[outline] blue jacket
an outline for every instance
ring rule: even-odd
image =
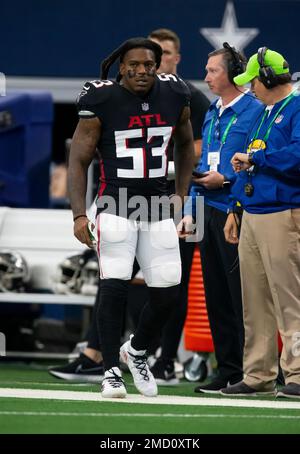
[[[233,198],[239,201],[245,210],[250,213],[269,213],[282,211],[287,209],[300,207],[300,96],[294,96],[291,100],[282,110],[273,124],[269,137],[266,141],[266,149],[255,152],[253,156],[253,160],[256,166],[253,176],[249,178],[248,173],[244,171],[238,174],[232,189]],[[285,100],[283,100],[275,104],[269,116],[264,122],[259,132],[258,139],[262,139],[276,113]],[[244,186],[248,181],[253,185],[254,191],[252,196],[247,196],[244,191]],[[254,125],[250,134],[250,140],[256,131],[261,117],[258,122]]]
[[[217,101],[212,103],[207,113],[204,121],[202,134],[203,138],[201,159],[197,167],[197,171],[204,172],[209,170],[208,159],[208,151],[219,151],[221,143],[221,138],[233,115],[236,113],[237,117],[230,129],[225,143],[222,148],[220,155],[220,163],[218,166],[218,172],[224,175],[226,180],[234,181],[236,177],[232,168],[230,161],[235,152],[244,151],[249,138],[249,130],[263,109],[263,105],[250,94],[246,94],[232,106],[226,108],[220,118],[218,128],[220,134],[216,137],[216,123],[212,129],[212,135],[210,148],[208,145],[208,139],[211,122],[213,117],[217,118],[218,114]],[[204,203],[226,212],[231,203],[230,196],[230,185],[220,189],[212,190],[208,190],[199,185],[191,185],[190,194],[193,200],[193,214],[195,214],[195,197],[199,195],[204,196]],[[186,213],[191,212],[187,208]]]

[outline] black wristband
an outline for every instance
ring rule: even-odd
[[[251,153],[248,153],[248,161],[251,166],[256,164],[254,162],[253,160],[253,156],[254,154],[253,152],[249,152]]]
[[[235,206],[227,209],[227,214],[233,213],[234,214],[243,214],[243,210],[242,206],[236,205]]]
[[[75,216],[73,219],[74,222],[77,220],[78,218],[83,217],[87,218],[88,217],[84,214],[82,214]]]

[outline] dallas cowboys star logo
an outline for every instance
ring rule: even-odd
[[[239,28],[237,21],[234,5],[230,0],[226,5],[221,27],[219,28],[201,28],[200,33],[209,41],[212,46],[216,49],[222,48],[224,42],[228,42],[232,46],[241,51],[259,34],[259,29],[255,28]]]

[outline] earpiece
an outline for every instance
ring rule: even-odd
[[[271,66],[266,65],[265,60],[265,56],[268,49],[267,47],[262,47],[258,49],[257,59],[260,67],[259,70],[259,79],[263,84],[266,88],[270,89],[278,85],[276,74],[274,70]]]
[[[229,80],[233,85],[234,83],[233,78],[240,74],[241,74],[245,71],[246,67],[246,61],[243,61],[243,60],[238,52],[226,42],[223,42],[223,47],[229,51],[231,55],[232,58],[228,61],[228,76]]]

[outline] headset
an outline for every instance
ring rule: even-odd
[[[260,80],[267,89],[270,89],[278,85],[278,81],[277,76],[274,70],[271,66],[266,65],[265,60],[265,56],[268,49],[267,47],[262,47],[258,49],[257,58],[260,67],[259,70],[259,78]]]
[[[246,69],[246,60],[243,60],[242,56],[236,51],[234,47],[232,47],[226,42],[223,43],[223,48],[227,49],[229,51],[232,58],[228,61],[228,78],[231,83],[234,84],[234,80],[232,79],[238,75],[243,73]]]

